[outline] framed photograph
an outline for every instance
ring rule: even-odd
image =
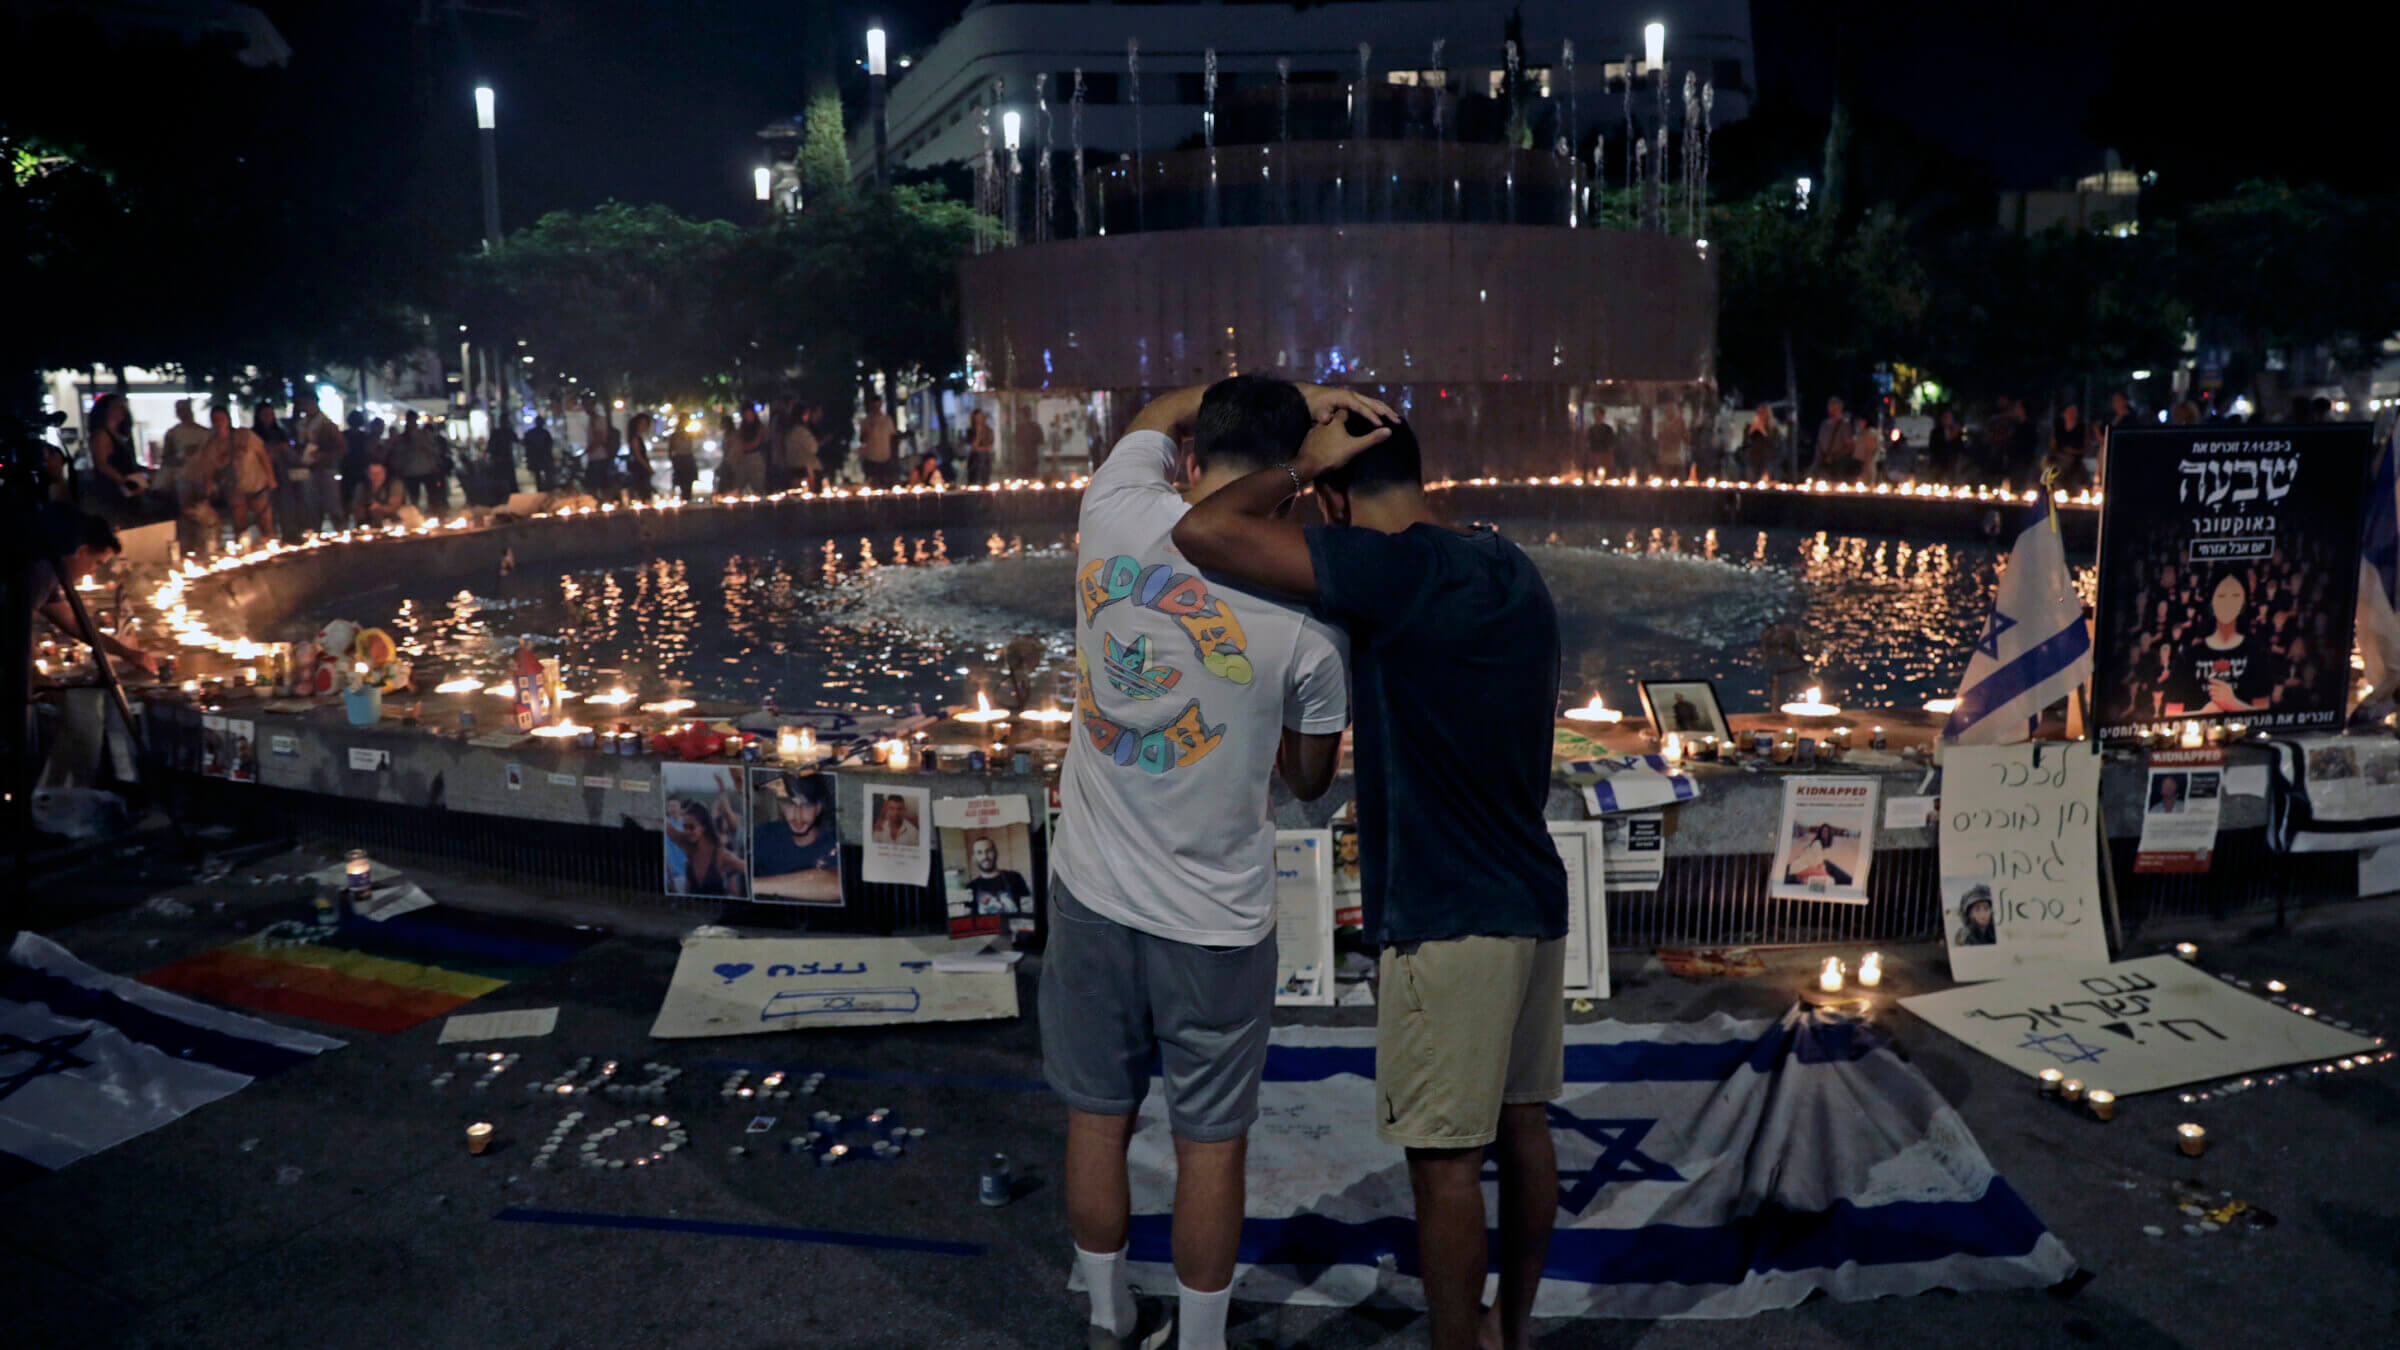
[[[1710,680],[1639,681],[1639,691],[1646,713],[1656,734],[1662,737],[1670,732],[1681,733],[1687,741],[1714,734],[1722,742],[1732,742],[1733,736]]]

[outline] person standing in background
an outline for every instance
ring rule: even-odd
[[[868,486],[890,487],[896,479],[895,456],[896,427],[892,418],[884,412],[882,398],[871,394],[866,400],[858,431],[858,454]]]
[[[523,442],[526,468],[533,480],[535,491],[548,493],[554,485],[555,461],[555,439],[547,424],[547,418],[537,414],[532,427],[526,432]]]
[[[271,450],[254,429],[235,428],[229,409],[212,407],[211,420],[212,440],[224,444],[223,456],[227,464],[225,493],[235,539],[240,540],[254,525],[265,538],[275,535],[274,501],[277,483]]]
[[[669,464],[671,485],[678,499],[687,502],[691,501],[697,477],[695,449],[688,422],[678,419],[667,437],[665,448]]]
[[[966,481],[970,484],[987,484],[992,481],[996,443],[994,428],[985,410],[978,408],[972,411],[967,432],[968,452]]]
[[[1821,424],[1816,437],[1813,473],[1817,478],[1838,482],[1856,478],[1858,469],[1855,445],[1856,425],[1848,415],[1844,400],[1835,395],[1827,400],[1827,415]]]
[[[179,476],[186,459],[209,439],[209,430],[196,421],[192,399],[176,399],[174,410],[177,420],[161,439],[158,469],[163,476]]]
[[[321,409],[316,395],[303,390],[294,399],[295,435],[299,444],[298,458],[305,475],[302,494],[302,518],[291,526],[304,533],[321,529],[329,519],[337,528],[345,522],[346,506],[338,491],[337,477],[347,455],[347,445],[340,428]]]
[[[654,469],[649,452],[649,440],[655,420],[651,413],[644,411],[635,414],[630,418],[626,432],[623,457],[625,485],[633,500],[647,501],[655,495]]]

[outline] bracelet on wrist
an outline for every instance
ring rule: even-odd
[[[1292,463],[1287,462],[1284,467],[1293,484],[1293,495],[1297,496],[1306,490],[1307,484]]]

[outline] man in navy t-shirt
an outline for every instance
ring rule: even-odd
[[[1559,673],[1558,621],[1546,585],[1525,552],[1490,529],[1456,528],[1427,502],[1414,431],[1356,416],[1317,428],[1291,463],[1244,477],[1196,506],[1174,529],[1174,544],[1196,567],[1264,588],[1310,598],[1349,633],[1363,909],[1368,937],[1382,945],[1377,1070],[1379,1134],[1407,1150],[1434,1350],[1467,1350],[1478,1343],[1478,1306],[1487,1258],[1480,1171],[1485,1147],[1496,1145],[1503,1194],[1500,1292],[1487,1329],[1507,1348],[1530,1345],[1530,1313],[1556,1210],[1556,1162],[1544,1107],[1563,1090],[1563,939],[1567,925],[1566,875],[1544,821]],[[1330,525],[1306,528],[1273,518],[1283,502],[1313,483]]]

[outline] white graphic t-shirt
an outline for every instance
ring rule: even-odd
[[[1177,450],[1168,435],[1139,430],[1120,441],[1087,485],[1081,508],[1075,609],[1079,691],[1074,729],[1060,784],[1062,819],[1051,853],[1054,870],[1084,905],[1126,925],[1169,939],[1211,946],[1248,946],[1272,933],[1275,920],[1270,778],[1283,728],[1328,735],[1347,726],[1348,700],[1344,638],[1302,608],[1200,576],[1172,545],[1170,532],[1188,508],[1169,480]]]

